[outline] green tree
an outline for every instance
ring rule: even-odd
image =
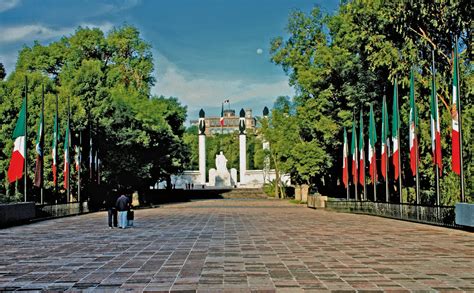
[[[469,1],[462,0],[455,2],[443,1],[434,3],[424,1],[412,2],[349,1],[343,3],[335,15],[324,15],[317,6],[308,14],[295,10],[290,16],[288,24],[289,38],[280,37],[273,39],[271,47],[272,61],[282,67],[297,90],[297,94],[294,100],[300,136],[305,141],[317,140],[323,152],[331,163],[319,162],[316,176],[328,176],[326,191],[334,190],[340,177],[342,128],[350,125],[353,116],[363,109],[367,120],[368,104],[374,102],[376,121],[379,125],[382,96],[386,95],[390,105],[392,84],[396,75],[400,83],[402,166],[408,166],[408,88],[410,67],[416,66],[417,88],[416,92],[421,122],[421,162],[420,166],[422,194],[425,203],[434,201],[434,177],[431,159],[429,122],[429,102],[431,66],[431,51],[434,47],[437,71],[437,83],[440,105],[444,166],[441,184],[443,204],[451,204],[459,200],[459,179],[452,174],[450,168],[450,108],[442,106],[450,100],[452,83],[451,58],[455,36],[460,37],[461,51],[461,92],[463,104],[464,153],[465,171],[467,185],[466,194],[473,193],[472,155],[472,147],[469,142],[472,119],[472,68],[469,64],[470,40],[471,35]],[[405,186],[413,184],[409,175],[409,168],[404,168]],[[311,161],[312,157],[304,160]]]
[[[3,151],[0,155],[0,168],[6,171],[14,142],[10,138],[23,96],[25,75],[28,77],[29,112],[28,125],[29,165],[33,167],[34,155],[32,150],[41,100],[41,85],[45,86],[46,95],[45,116],[45,173],[46,191],[52,193],[50,148],[52,136],[53,116],[56,106],[55,97],[58,96],[60,129],[64,132],[67,120],[67,100],[70,99],[71,111],[71,127],[73,135],[73,144],[77,144],[81,132],[83,145],[83,170],[87,165],[89,150],[89,139],[92,135],[94,150],[98,150],[101,163],[101,184],[108,189],[146,190],[157,181],[169,178],[173,174],[181,172],[188,159],[189,150],[183,139],[185,129],[183,125],[186,118],[186,109],[177,99],[153,96],[149,91],[154,84],[153,72],[153,62],[150,45],[143,40],[135,27],[126,25],[121,27],[116,27],[106,34],[97,28],[92,29],[79,27],[73,35],[46,45],[35,42],[32,47],[25,47],[20,51],[15,70],[4,81],[0,81],[0,110],[2,125],[0,129],[0,142]],[[96,184],[88,180],[88,176],[83,176],[83,182],[91,198],[97,197],[90,188]],[[59,146],[59,182],[62,182],[62,142]],[[35,199],[38,190],[30,188],[30,199]],[[33,168],[29,168],[28,174],[29,181],[33,178]],[[71,185],[75,185],[76,174],[73,169]],[[49,198],[50,203],[59,198],[55,196]],[[13,188],[6,184],[6,191]],[[61,187],[60,194],[65,194]]]

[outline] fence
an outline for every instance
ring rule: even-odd
[[[365,214],[374,215],[417,222],[430,224],[447,227],[458,228],[462,228],[455,223],[455,206],[435,206],[417,205],[405,203],[401,204],[389,203],[379,203],[363,201],[327,201],[327,208],[339,211]]]

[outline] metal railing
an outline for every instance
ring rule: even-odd
[[[418,205],[405,203],[401,204],[363,201],[350,201],[342,200],[340,201],[330,201],[326,202],[327,208],[338,211],[374,215],[385,217],[435,225],[447,227],[458,228],[462,227],[455,223],[455,206],[436,206]]]

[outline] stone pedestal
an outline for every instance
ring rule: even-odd
[[[237,178],[237,169],[233,168],[232,167],[230,171],[231,177],[231,182],[232,186],[236,186],[238,181]]]
[[[216,178],[217,172],[215,168],[211,168],[209,171],[209,186],[216,186]]]
[[[205,139],[206,139],[205,135],[201,134],[199,136],[199,166],[200,180],[200,184],[206,184],[206,154]]]
[[[240,169],[240,182],[241,184],[245,184],[246,182],[245,178],[246,166],[246,135],[244,134],[240,134],[239,137],[239,145],[240,157],[239,155],[240,163],[239,167]]]
[[[296,185],[295,188],[295,200],[300,201],[302,200],[301,187],[302,186]]]
[[[304,203],[306,203],[308,199],[309,187],[307,184],[303,184],[302,186],[301,184],[301,201]]]

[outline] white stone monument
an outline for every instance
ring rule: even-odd
[[[220,153],[216,155],[215,163],[216,167],[215,169],[213,168],[209,170],[209,186],[226,187],[230,187],[232,186],[231,179],[231,174],[227,168],[227,160],[222,151]]]
[[[246,174],[246,136],[245,131],[246,127],[245,122],[245,113],[244,109],[241,109],[240,113],[239,124],[239,132],[240,130],[239,139],[239,159],[240,165],[239,163],[240,173],[240,184],[242,185],[246,183],[245,172]]]
[[[202,108],[199,113],[199,133],[198,138],[199,136],[199,162],[200,184],[205,185],[206,183],[206,146],[205,142],[206,138],[205,133],[205,114]]]

